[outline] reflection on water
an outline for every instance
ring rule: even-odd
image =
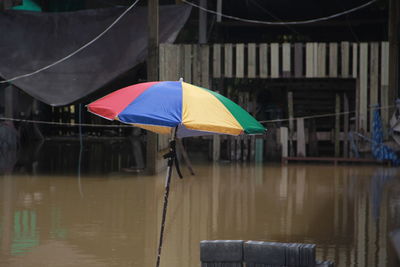
[[[132,170],[141,170],[145,167],[144,156],[144,143],[136,137],[128,138],[114,138],[85,141],[82,147],[82,154],[80,154],[81,149],[79,141],[72,142],[68,139],[64,141],[38,141],[32,142],[19,148],[16,144],[13,146],[7,145],[3,145],[0,132],[0,174],[9,173],[19,173],[35,175],[38,173],[43,174],[77,174],[81,165],[81,173],[86,174],[106,174],[120,171],[125,169]],[[81,162],[78,161],[81,157]]]
[[[400,182],[397,169],[376,166],[280,165],[258,165],[226,163],[198,163],[194,165],[196,176],[186,175],[183,180],[173,179],[170,198],[164,247],[161,262],[161,266],[199,266],[199,241],[206,239],[235,239],[317,243],[317,258],[334,260],[338,266],[396,266],[396,257],[393,252],[388,237],[389,232],[400,226]],[[81,185],[84,192],[82,196],[75,176],[17,174],[2,176],[0,180],[0,246],[0,266],[154,266],[163,194],[164,174],[156,176],[116,174],[104,176],[82,176]]]

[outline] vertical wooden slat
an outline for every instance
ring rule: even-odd
[[[175,45],[170,44],[165,47],[166,62],[168,67],[166,67],[166,80],[177,80],[179,79],[178,75],[178,71],[177,60],[178,59],[177,50]]]
[[[318,62],[318,43],[314,43],[313,46],[313,63],[314,71],[313,69],[314,77],[317,77],[318,73],[318,67],[319,69]]]
[[[184,80],[188,82],[188,83],[192,83],[192,46],[190,45],[184,45]]]
[[[360,123],[359,125],[360,120],[357,118],[359,118],[360,108],[360,83],[359,79],[356,79],[356,83],[355,98],[355,114],[356,122],[355,120],[356,127],[356,131],[360,131]]]
[[[309,153],[307,153],[311,156],[318,156],[318,142],[316,126],[316,119],[314,118],[308,120],[308,137],[309,149]]]
[[[248,65],[247,63],[248,69],[248,77],[251,78],[255,78],[256,76],[256,45],[255,43],[251,43],[249,44],[248,45]]]
[[[346,94],[345,93],[343,98],[344,100],[343,106],[344,116],[344,126],[343,131],[344,135],[343,144],[343,155],[344,157],[348,157],[349,156],[348,151],[349,150],[348,143],[349,125],[349,120],[350,114],[348,113],[349,111],[349,103],[348,98]]]
[[[182,44],[178,44],[180,45],[177,45],[179,51],[178,55],[179,53],[179,78],[184,78],[185,72],[185,56],[184,45]]]
[[[264,140],[261,138],[256,138],[255,141],[255,162],[258,163],[262,162],[263,160],[263,156]]]
[[[381,91],[380,95],[381,99],[381,113],[383,128],[387,127],[389,122],[389,109],[385,108],[389,105],[389,92],[388,88],[389,84],[389,43],[387,42],[382,42],[381,45]]]
[[[290,156],[294,156],[293,142],[294,132],[294,123],[293,116],[294,118],[293,109],[293,92],[288,92],[288,107],[289,125],[289,154]]]
[[[283,158],[287,158],[288,156],[288,128],[286,127],[281,127],[280,129],[280,133],[281,151],[281,157]]]
[[[225,62],[224,71],[225,77],[230,78],[232,77],[233,59],[232,44],[225,44],[224,48]]]
[[[371,43],[370,46],[370,65],[369,63],[370,69],[369,77],[370,79],[370,99],[369,103],[370,111],[370,121],[369,130],[371,133],[372,129],[373,113],[374,109],[373,107],[378,104],[378,93],[379,71],[379,43]]]
[[[344,77],[348,77],[349,75],[349,42],[342,42],[341,45],[341,76]]]
[[[200,60],[200,54],[199,49],[200,51],[200,46],[198,45],[193,45],[192,48],[192,71],[193,69],[192,76],[192,83],[195,84],[199,85],[201,81],[200,77],[201,65],[199,64]]]
[[[236,77],[239,78],[243,78],[244,76],[244,44],[236,44]]]
[[[336,94],[335,111],[336,115],[335,116],[335,130],[334,149],[335,157],[339,157],[340,155],[340,116],[341,104],[340,95],[338,94]]]
[[[167,44],[164,46],[165,52],[165,62],[167,65],[168,66],[172,65],[174,63],[170,62],[170,61],[172,57],[171,55],[172,53],[171,48],[171,44]],[[166,67],[165,70],[165,77],[164,75],[165,80],[169,80],[172,75],[173,71],[173,68]]]
[[[329,46],[329,77],[337,77],[338,71],[338,44],[336,43],[330,43]]]
[[[221,45],[219,44],[214,44],[213,47],[213,77],[216,78],[220,78],[221,76]]]
[[[166,65],[167,65],[165,61],[165,45],[167,44],[160,44],[159,51],[159,61],[160,65],[159,76],[160,81],[166,80]]]
[[[256,144],[256,140],[255,135],[251,135],[250,140],[250,161],[254,161],[255,159],[255,154]]]
[[[306,76],[307,78],[311,78],[314,77],[314,43],[306,43]]]
[[[317,64],[318,64],[317,71],[317,76],[320,77],[325,77],[326,75],[326,44],[324,43],[319,43],[318,45]]]
[[[357,78],[358,76],[358,45],[357,43],[353,43],[352,50],[352,74],[353,78]]]
[[[267,78],[268,76],[268,45],[266,44],[260,44],[259,47],[259,51],[260,73],[260,77],[263,78]]]
[[[283,77],[290,77],[291,75],[291,44],[289,43],[283,43],[282,46],[282,61]]]
[[[295,55],[294,62],[294,74],[296,78],[305,76],[304,75],[303,68],[303,44],[301,43],[295,43],[294,47],[295,51],[294,50]]]
[[[360,46],[360,78],[359,76],[360,82],[360,107],[359,120],[360,124],[359,124],[361,129],[364,129],[364,131],[368,131],[368,119],[367,103],[368,91],[367,93],[368,85],[368,43],[361,43]]]
[[[305,157],[306,155],[306,144],[305,135],[304,122],[304,118],[298,118],[296,119],[297,135],[297,156],[301,157]]]
[[[201,62],[201,85],[206,88],[210,88],[210,83],[209,85],[210,80],[209,73],[210,75],[209,62],[209,46],[207,45],[202,45],[200,46],[201,56],[200,58]]]
[[[271,46],[271,78],[279,78],[279,72],[280,68],[279,61],[279,44],[277,43],[272,43]]]
[[[214,135],[213,138],[213,161],[218,161],[220,158],[220,135]]]

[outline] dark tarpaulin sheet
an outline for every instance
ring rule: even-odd
[[[77,54],[63,62],[35,75],[13,81],[13,84],[40,101],[53,106],[60,106],[72,103],[94,92],[146,59],[147,51],[147,7],[137,7],[130,11],[112,28],[98,40]],[[0,12],[0,77],[6,80],[21,75],[35,71],[56,61],[70,54],[93,39],[107,28],[125,9],[120,7],[105,9],[99,9],[60,13],[47,13],[16,11],[11,11]],[[170,43],[174,41],[190,14],[190,7],[183,5],[160,6],[160,19],[159,39],[161,43]]]

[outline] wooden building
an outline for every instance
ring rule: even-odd
[[[330,141],[334,143],[334,156],[349,156],[349,146],[348,134],[351,126],[351,118],[354,118],[354,131],[368,133],[372,131],[372,114],[374,105],[380,104],[383,123],[384,127],[388,125],[390,103],[388,93],[388,51],[389,47],[387,42],[366,42],[360,43],[344,42],[314,43],[251,43],[199,45],[160,45],[160,80],[176,80],[181,76],[186,81],[219,91],[229,97],[233,97],[251,113],[256,115],[257,102],[266,90],[270,92],[266,96],[273,99],[272,103],[267,100],[260,104],[275,104],[281,107],[276,110],[281,111],[278,117],[269,117],[263,122],[273,127],[273,122],[280,122],[279,126],[288,127],[289,147],[282,143],[285,138],[285,128],[280,128],[275,140],[283,146],[282,151],[284,156],[296,151],[297,155],[307,156],[305,147],[307,142],[311,154],[319,154],[312,150],[313,142]],[[296,149],[287,150],[298,139]],[[237,86],[233,88],[232,81]],[[310,127],[316,128],[310,132]]]

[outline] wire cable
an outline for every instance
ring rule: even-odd
[[[0,120],[8,121],[25,122],[42,124],[62,126],[68,126],[75,127],[79,126],[88,127],[121,128],[126,127],[132,127],[135,125],[120,124],[116,125],[96,124],[74,123],[53,122],[47,121],[32,120],[22,119],[16,119],[12,118],[0,117]],[[278,119],[259,121],[261,124],[267,123],[282,122],[299,119],[310,119],[317,118],[330,117],[338,115],[343,115],[356,113],[356,111],[346,111],[348,112],[330,113],[322,114],[299,117],[280,119]],[[387,106],[380,107],[377,109],[389,109],[397,106],[395,105],[391,105]],[[366,109],[368,110],[376,109],[376,107],[371,107]]]
[[[274,25],[295,25],[308,24],[323,21],[329,20],[344,15],[351,13],[366,7],[373,4],[374,3],[378,1],[376,0],[372,0],[364,4],[354,8],[338,13],[329,16],[301,21],[284,21],[280,22],[268,21],[262,21],[258,20],[246,19],[238,17],[228,15],[211,10],[202,7],[192,2],[185,0],[181,0],[185,3],[192,6],[200,9],[206,12],[221,16],[227,18],[244,22],[259,24]]]
[[[262,121],[258,121],[263,124],[265,123],[282,122],[299,119],[310,119],[317,118],[330,117],[338,115],[343,115],[356,113],[356,111],[349,111],[345,112],[331,113],[317,115],[313,115],[300,117],[289,118],[281,119],[268,120]],[[380,108],[373,107],[367,108],[367,110],[378,109],[389,109],[397,106],[393,105],[388,105],[390,106],[378,107]]]
[[[141,0],[137,0],[130,6],[116,19],[102,32],[93,39],[87,43],[70,54],[58,60],[53,63],[39,69],[30,73],[25,74],[17,76],[7,80],[0,81],[0,84],[4,83],[8,83],[19,79],[28,77],[34,75],[50,68],[70,58],[76,54],[92,44],[102,37],[105,34],[135,6]]]
[[[8,121],[21,122],[33,123],[50,125],[65,126],[78,127],[76,126],[91,127],[96,127],[115,128],[128,127],[132,127],[132,125],[121,124],[115,125],[99,124],[95,124],[75,123],[70,123],[58,122],[44,121],[36,120],[20,119],[1,117],[0,116],[0,120]]]
[[[278,21],[283,22],[283,20],[273,14],[259,3],[258,2],[257,0],[253,0],[249,3],[251,3],[266,13],[274,19]],[[292,32],[296,34],[301,35],[301,33],[296,30],[288,25],[282,25],[284,26],[288,29],[292,31]]]

